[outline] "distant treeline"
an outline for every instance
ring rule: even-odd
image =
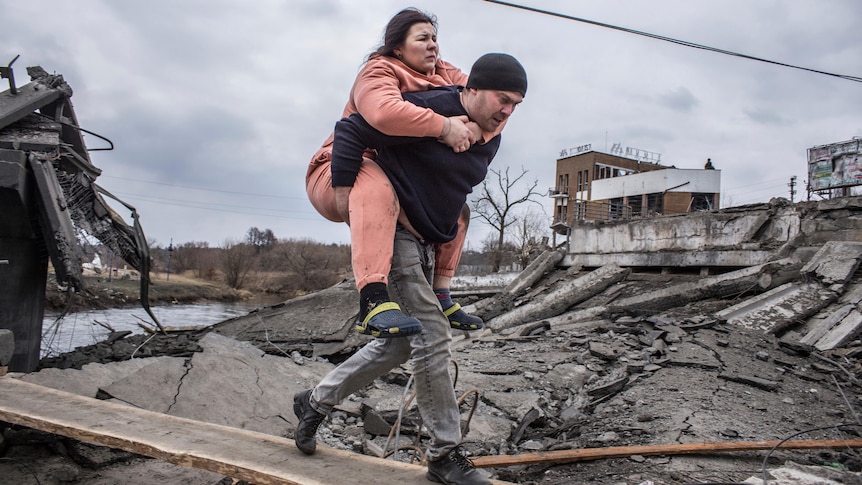
[[[223,283],[233,288],[262,292],[295,295],[326,288],[352,276],[350,246],[346,244],[323,243],[307,239],[278,239],[270,229],[261,230],[252,226],[241,241],[227,241],[219,247],[212,247],[206,242],[193,241],[165,246],[151,243],[152,271],[160,273],[185,274],[200,279]],[[480,252],[468,250],[462,256],[459,274],[486,274],[494,271],[492,264],[494,260],[502,260],[506,270],[522,266],[520,252],[513,246],[507,247],[501,259],[493,250]]]

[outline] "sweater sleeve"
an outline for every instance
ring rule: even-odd
[[[426,82],[424,89],[420,87],[422,83],[404,70],[400,70],[388,63],[380,63],[368,64],[358,76],[354,88],[353,96],[358,111],[371,126],[383,133],[396,136],[439,137],[444,127],[445,117],[425,108],[419,107],[403,99],[402,92],[428,89],[432,85]]]
[[[380,149],[390,146],[404,144],[415,143],[422,138],[402,136],[389,136],[372,127],[360,114],[354,114],[337,122],[335,126],[333,144],[331,155],[331,178],[333,187],[346,186],[353,186],[363,160],[363,154],[366,148]]]

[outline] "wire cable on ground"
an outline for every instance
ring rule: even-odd
[[[421,448],[420,444],[422,424],[420,416],[415,443],[411,445],[400,445],[400,431],[405,410],[409,408],[416,397],[416,391],[409,392],[414,381],[415,376],[411,375],[404,389],[396,420],[391,429],[383,449],[381,458],[386,458],[393,455],[399,451],[406,450],[414,451],[421,465],[427,465],[427,454]],[[471,420],[478,406],[479,396],[479,390],[474,388],[462,394],[457,400],[459,409],[469,396],[474,396],[467,418],[462,427],[462,436],[468,433]],[[458,363],[454,359],[449,362],[455,367],[455,375],[453,379],[453,386],[457,385],[458,373]],[[394,448],[389,452],[390,444]],[[412,455],[409,462],[413,462]]]
[[[768,476],[767,467],[768,461],[772,454],[774,452],[783,444],[788,441],[797,436],[815,431],[831,429],[840,429],[846,427],[859,427],[860,425],[852,423],[845,423],[836,425],[812,428],[797,432],[786,437],[780,441],[768,451],[763,461],[761,469],[761,476],[764,485],[768,485]]]

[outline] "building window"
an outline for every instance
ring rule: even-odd
[[[663,206],[664,194],[660,192],[658,193],[647,194],[647,206],[645,210],[647,214],[662,214],[664,211]]]
[[[616,220],[625,218],[625,214],[628,212],[625,207],[623,198],[622,197],[618,198],[614,198],[610,199],[607,205],[607,219],[612,220]]]
[[[714,208],[714,194],[710,193],[692,193],[692,197],[690,207],[690,212],[704,211],[708,211]]]
[[[642,198],[641,194],[636,196],[632,196],[627,198],[627,205],[631,210],[632,216],[644,216]]]

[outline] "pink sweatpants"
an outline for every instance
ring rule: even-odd
[[[352,264],[357,289],[361,289],[369,283],[380,282],[387,284],[392,259],[395,230],[400,211],[400,207],[396,194],[383,170],[372,159],[364,158],[349,198],[351,249]],[[310,202],[321,215],[334,222],[344,222],[338,213],[331,178],[330,161],[325,161],[317,166],[307,177],[307,192]],[[452,277],[459,264],[469,222],[469,212],[463,211],[458,223],[458,232],[455,239],[447,243],[435,245],[435,275]]]

